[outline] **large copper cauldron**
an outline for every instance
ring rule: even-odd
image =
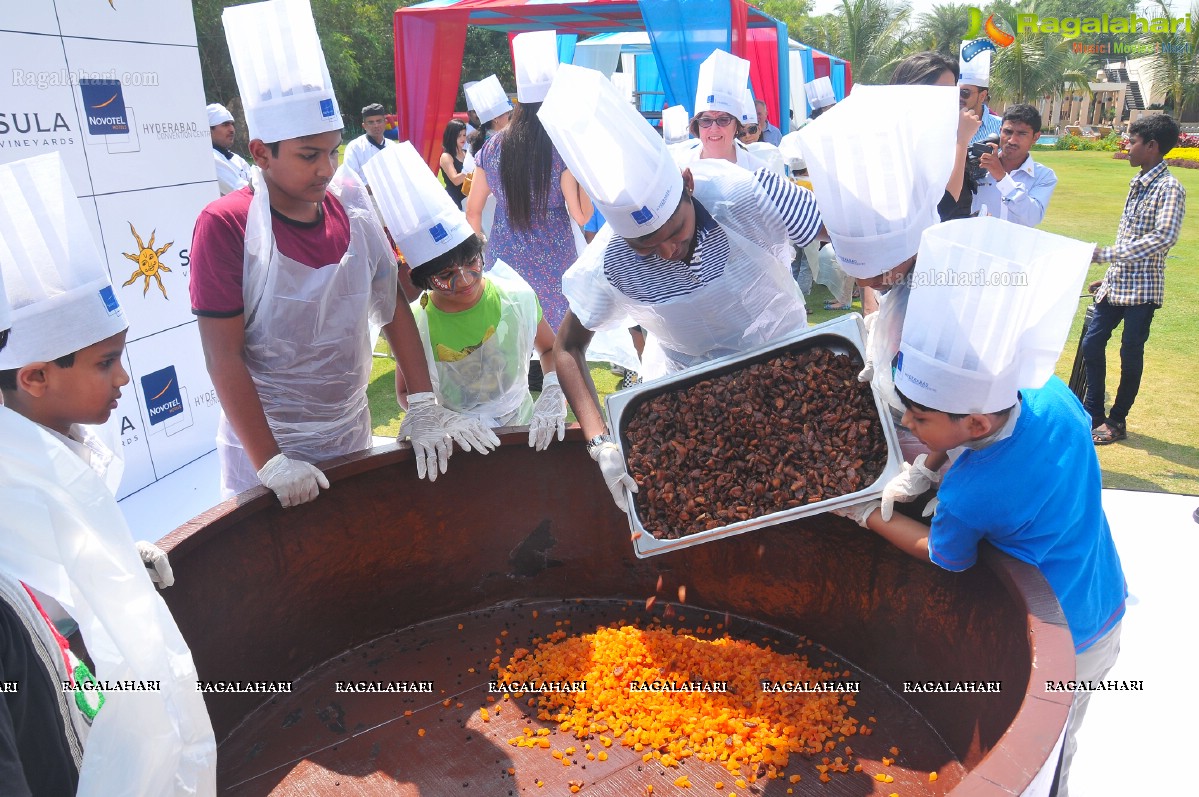
[[[885,739],[885,724],[902,752],[890,784],[875,781],[879,757],[860,736],[850,740],[865,769],[823,784],[807,774],[799,784],[763,779],[736,794],[899,794],[1019,795],[1049,760],[1066,718],[1070,696],[1043,693],[1043,682],[1073,677],[1071,638],[1053,593],[1036,569],[988,549],[978,567],[955,575],[903,555],[881,539],[831,515],[821,515],[643,560],[633,557],[626,518],[616,509],[575,428],[544,453],[527,448],[525,431],[505,434],[502,448],[486,456],[458,452],[436,484],[417,481],[408,449],[379,449],[325,464],[333,487],[312,504],[286,510],[263,488],[222,504],[165,537],[178,583],[163,593],[191,647],[201,678],[228,682],[295,682],[292,694],[206,693],[220,749],[221,792],[236,795],[561,795],[570,779],[584,782],[581,793],[619,796],[684,793],[670,785],[678,770],[663,773],[617,743],[603,766],[561,768],[541,750],[516,749],[506,742],[535,720],[521,702],[486,725],[479,719],[490,656],[506,622],[515,637],[525,632],[510,621],[540,605],[541,624],[573,615],[572,631],[584,632],[588,618],[641,610],[648,596],[660,594],[659,608],[685,584],[688,611],[730,614],[730,629],[742,618],[817,641],[875,679],[883,702],[875,738]],[[434,694],[384,695],[332,694],[332,679],[388,679],[434,680]],[[904,681],[1001,681],[1000,693],[903,693]],[[713,793],[711,772],[690,768],[695,793]],[[471,675],[465,662],[483,662]]]

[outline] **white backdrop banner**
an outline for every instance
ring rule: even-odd
[[[190,243],[196,218],[206,204],[218,198],[191,4],[185,0],[40,0],[36,2],[6,2],[0,48],[0,163],[61,151],[130,323],[124,362],[131,377],[110,423],[123,445],[126,467],[118,498],[128,496],[213,450],[219,405],[206,370],[188,292]]]

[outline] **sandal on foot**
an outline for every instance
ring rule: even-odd
[[[832,301],[826,301],[824,304],[824,310],[831,310],[835,311],[848,310],[852,309],[852,304],[850,303],[843,304]]]
[[[1092,430],[1092,437],[1094,445],[1106,445],[1127,439],[1126,425],[1122,423],[1115,423],[1110,421]]]

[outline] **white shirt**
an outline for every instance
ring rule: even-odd
[[[972,201],[972,212],[996,217],[1026,226],[1035,227],[1043,220],[1049,202],[1057,182],[1056,174],[1049,168],[1034,161],[1030,154],[1022,164],[997,181],[988,172],[981,181]]]
[[[368,134],[363,135],[351,141],[345,148],[343,160],[344,164],[354,172],[363,185],[369,185],[363,167],[382,148],[377,146],[369,139]],[[383,143],[384,148],[392,143],[384,136]]]
[[[698,139],[690,139],[680,144],[673,145],[669,148],[673,158],[681,170],[693,163],[703,160],[702,156],[702,142]],[[749,152],[740,141],[735,141],[736,165],[751,172],[766,165]]]
[[[245,186],[249,183],[250,166],[241,156],[231,152],[228,158],[219,150],[214,147],[213,152],[217,179],[221,195],[224,196]]]

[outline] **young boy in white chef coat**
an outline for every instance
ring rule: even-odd
[[[174,580],[165,553],[148,541],[134,544],[114,496],[122,462],[85,427],[106,422],[129,378],[121,362],[128,325],[58,152],[0,166],[0,270],[12,305],[11,328],[0,355],[0,508],[0,681],[18,681],[18,690],[0,695],[0,790],[10,794],[166,794],[215,795],[216,745],[187,644],[150,580],[167,587]],[[74,621],[95,663],[95,677],[71,652],[57,626]],[[141,685],[132,691],[109,683]]]
[[[1077,680],[1101,680],[1116,660],[1127,591],[1118,555],[1101,504],[1101,474],[1090,436],[1089,419],[1078,400],[1053,372],[1076,308],[1076,300],[1094,245],[987,218],[949,221],[924,232],[895,372],[895,386],[906,407],[903,424],[934,453],[962,449],[942,481],[931,526],[899,515],[885,521],[878,499],[837,511],[879,534],[908,554],[955,572],[974,566],[982,540],[1038,568],[1052,587],[1066,617],[1077,653]],[[1063,794],[1090,692],[1075,694],[1063,745],[1058,794]]]

